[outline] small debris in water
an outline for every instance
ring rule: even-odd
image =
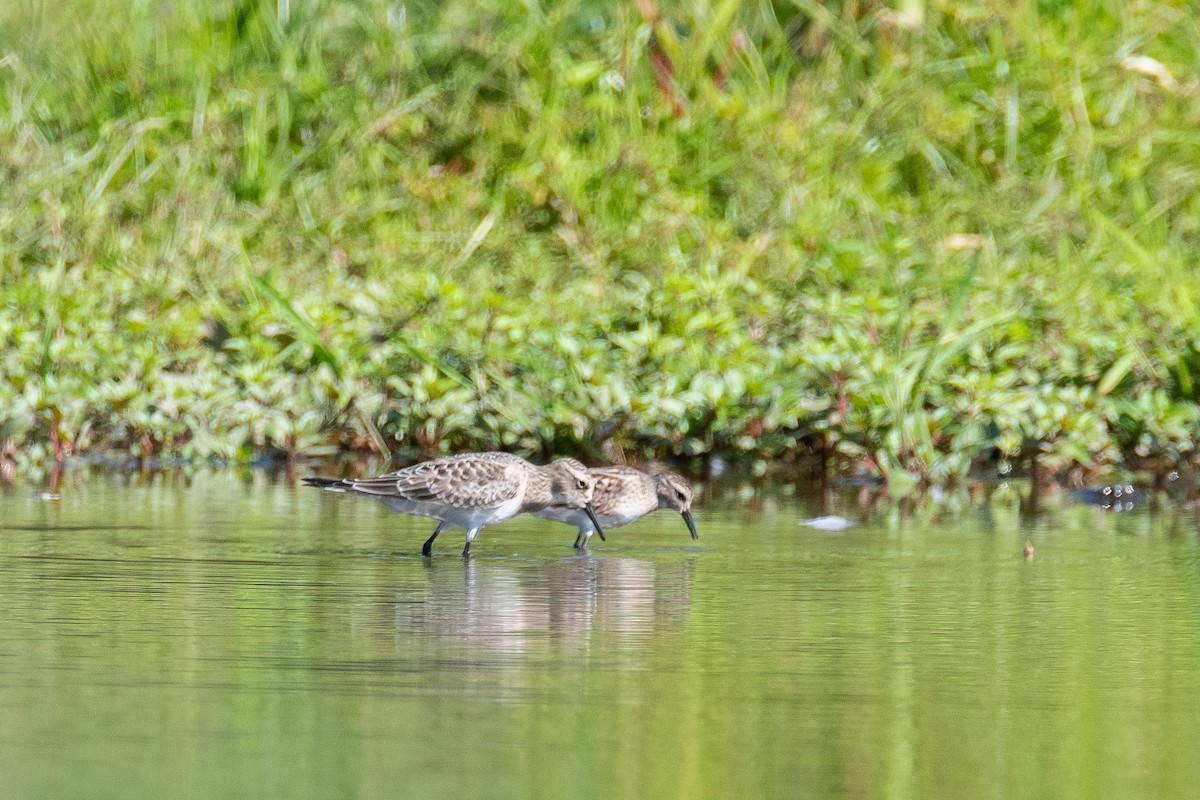
[[[853,522],[845,518],[838,516],[823,516],[817,518],[802,520],[798,524],[821,530],[837,531],[844,530],[853,526]]]
[[[1032,561],[1036,552],[1034,547],[1030,541],[1026,541],[1022,550],[1022,556],[1025,561]]]
[[[1149,499],[1146,491],[1137,487],[1130,483],[1115,483],[1072,490],[1068,494],[1073,500],[1084,504],[1097,506],[1107,510],[1120,511],[1128,511],[1145,502]]]

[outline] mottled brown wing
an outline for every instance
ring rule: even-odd
[[[400,497],[408,500],[451,504],[465,508],[479,508],[499,505],[511,499],[520,488],[520,473],[515,464],[489,458],[453,457],[426,462],[382,476],[352,482],[352,490],[365,494],[384,497]]]

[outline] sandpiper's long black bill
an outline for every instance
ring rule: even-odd
[[[602,542],[607,540],[591,503],[585,504],[585,510],[597,533],[598,533]]]
[[[681,512],[683,518],[688,527],[692,540],[698,540],[698,535],[690,510]]]
[[[341,479],[316,476],[307,476],[301,478],[302,482],[307,486],[318,488],[331,488],[345,485],[345,481]]]
[[[309,475],[300,479],[304,485],[319,489],[331,489],[336,492],[345,492],[349,484],[338,477],[323,477],[319,475]]]

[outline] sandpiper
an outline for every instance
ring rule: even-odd
[[[471,543],[482,527],[509,519],[523,512],[535,512],[554,507],[572,510],[593,521],[598,530],[602,526],[590,502],[596,481],[584,465],[573,459],[560,459],[545,466],[536,466],[514,455],[498,452],[462,454],[433,460],[375,477],[345,480],[312,476],[302,479],[309,486],[375,498],[394,511],[438,519],[439,525],[422,547],[422,556],[431,556],[433,542],[443,529],[455,526],[466,530],[466,543],[461,555],[469,557]]]
[[[693,495],[690,485],[682,476],[669,472],[650,474],[629,467],[612,466],[590,469],[596,483],[591,503],[596,513],[591,518],[574,508],[563,506],[550,506],[533,512],[537,516],[577,526],[578,532],[574,547],[578,549],[584,546],[594,530],[624,526],[658,509],[670,509],[681,513],[693,540],[699,539],[690,510]]]

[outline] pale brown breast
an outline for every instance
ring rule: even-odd
[[[652,485],[648,476],[633,468],[616,466],[592,469],[590,473],[596,480],[592,503],[597,514],[601,516],[618,516],[641,515],[653,510],[656,503]]]

